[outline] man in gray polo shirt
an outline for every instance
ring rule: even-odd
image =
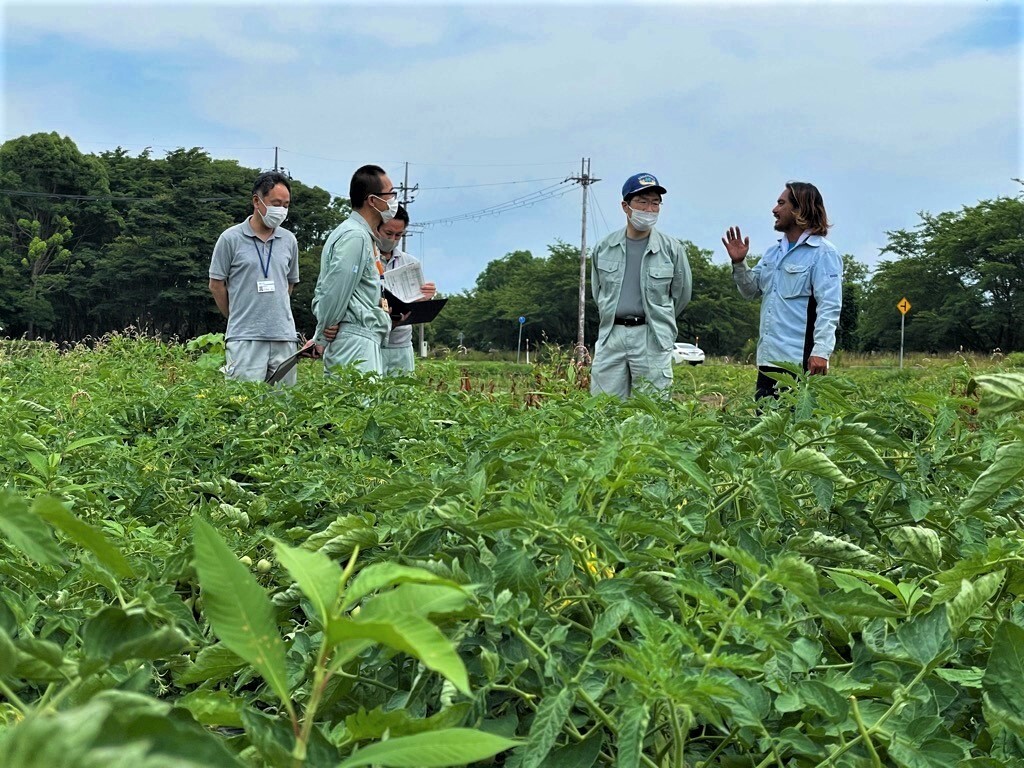
[[[677,335],[676,319],[690,300],[692,287],[691,271],[685,251],[679,240],[667,236],[654,229],[666,190],[651,173],[639,173],[627,179],[622,189],[622,209],[626,219],[626,227],[607,236],[595,246],[591,258],[592,291],[599,313],[599,331],[591,373],[591,394],[607,393],[627,399],[640,382],[655,390],[668,390],[673,380],[671,351]]]
[[[295,354],[297,335],[290,304],[290,294],[299,281],[298,250],[295,235],[281,227],[290,205],[290,183],[286,176],[278,172],[265,172],[256,178],[252,192],[253,213],[244,221],[224,231],[216,242],[209,271],[209,285],[219,310],[228,319],[225,337],[227,362],[224,370],[229,378],[250,381],[266,381],[284,360]],[[297,378],[293,368],[282,380],[287,385],[293,385]]]

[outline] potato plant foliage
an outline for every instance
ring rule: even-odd
[[[378,381],[345,375],[325,383],[312,363],[300,369],[300,386],[285,392],[225,381],[183,347],[116,335],[60,354],[46,345],[10,345],[0,353],[0,748],[4,768],[123,766],[436,766],[482,764],[527,768],[734,766],[969,768],[1024,765],[1024,377],[1019,370],[945,365],[914,372],[856,370],[803,382],[759,416],[750,401],[752,370],[726,366],[679,369],[673,401],[591,399],[572,384],[572,370],[552,364],[510,384],[480,384],[454,366],[430,363],[413,379]]]

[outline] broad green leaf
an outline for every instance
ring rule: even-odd
[[[333,618],[329,626],[328,634],[329,642],[336,644],[345,640],[371,640],[419,658],[427,667],[441,674],[454,684],[458,690],[467,695],[470,693],[467,673],[464,665],[452,644],[435,625],[423,617],[413,614],[399,614],[390,617],[373,620],[342,618]]]
[[[133,578],[135,574],[130,564],[104,533],[73,515],[62,502],[52,497],[38,497],[33,501],[32,512],[62,532],[77,544],[92,552],[102,565],[121,578]]]
[[[844,486],[852,483],[832,461],[828,456],[816,450],[809,448],[804,448],[797,450],[787,449],[780,454],[780,469],[787,472],[800,472],[830,480],[838,486]]]
[[[13,641],[4,629],[0,627],[0,677],[8,677],[14,674],[18,664],[18,651]]]
[[[245,700],[234,696],[223,690],[206,690],[200,689],[187,694],[176,701],[175,706],[186,708],[198,722],[208,727],[243,727],[241,713],[246,705]]]
[[[976,513],[991,504],[1003,493],[1024,479],[1024,441],[1019,441],[1001,446],[997,451],[991,464],[977,479],[959,508],[958,514],[966,516]]]
[[[167,658],[188,645],[188,640],[177,628],[168,626],[157,628],[150,625],[142,611],[137,609],[127,611],[117,606],[107,606],[88,620],[82,631],[82,646],[87,659],[109,665],[132,659],[155,660]]]
[[[449,707],[428,718],[416,718],[406,709],[387,709],[379,707],[369,711],[361,708],[355,713],[345,718],[345,726],[348,737],[355,741],[401,736],[456,727],[462,724],[471,710],[472,704],[466,701]]]
[[[216,682],[231,676],[244,666],[246,662],[222,643],[218,643],[204,647],[200,650],[194,662],[182,672],[174,677],[177,685],[189,685],[206,682]]]
[[[597,762],[604,742],[602,729],[596,727],[590,736],[578,743],[573,743],[553,750],[543,762],[539,768],[593,768]]]
[[[803,706],[820,712],[829,720],[834,723],[839,723],[846,719],[849,709],[847,698],[828,685],[827,683],[815,680],[803,680],[797,685],[797,694]]]
[[[904,593],[896,583],[886,577],[874,572],[858,569],[837,568],[835,569],[830,569],[830,573],[837,574],[842,574],[862,579],[870,584],[882,589],[898,599],[905,604],[906,600]]]
[[[890,535],[891,541],[901,552],[905,558],[911,562],[934,569],[938,568],[942,556],[941,543],[938,533],[932,529],[915,526],[902,526],[893,530]]]
[[[400,585],[393,589],[376,595],[363,604],[361,619],[389,618],[396,615],[411,614],[423,617],[453,613],[462,611],[469,601],[470,595],[461,589],[448,583],[440,584],[427,584],[408,583]]]
[[[216,738],[192,719],[188,712],[148,696],[122,691],[102,691],[82,706],[45,717],[32,717],[0,734],[0,750],[4,768],[43,768],[71,766],[78,768],[130,768],[136,766],[151,768],[240,768],[244,765]]]
[[[110,441],[116,439],[116,436],[106,435],[102,435],[83,438],[73,441],[63,448],[62,452],[66,455],[74,452],[83,447],[96,444]]]
[[[524,549],[516,548],[506,548],[499,552],[493,568],[495,590],[507,589],[515,594],[520,593],[528,595],[535,605],[539,603],[541,598],[541,585],[538,570],[532,553]]]
[[[448,766],[460,766],[489,758],[501,752],[518,746],[520,742],[472,729],[452,728],[390,739],[363,748],[342,762],[337,768],[351,768],[374,765],[390,768],[444,768]]]
[[[570,688],[562,687],[556,693],[548,692],[543,696],[535,714],[530,730],[528,742],[522,751],[521,768],[538,768],[553,747],[562,728],[572,709],[575,699],[575,692]]]
[[[949,622],[947,618],[945,606],[941,605],[922,615],[918,615],[897,627],[897,637],[909,656],[924,667],[928,667],[944,659],[951,652],[953,645]]]
[[[840,564],[867,567],[877,565],[880,561],[876,555],[847,540],[819,531],[801,531],[791,538],[786,547],[800,553],[805,557],[814,557],[832,561]]]
[[[981,390],[980,413],[984,416],[993,416],[1024,409],[1024,372],[1007,372],[1005,373],[978,376],[973,379],[969,386],[969,392],[976,386],[980,386]]]
[[[962,759],[968,756],[967,750],[961,745],[954,742],[948,738],[931,738],[919,743],[910,743],[904,740],[897,735],[887,748],[889,756],[898,768],[949,768],[956,765]]]
[[[997,628],[993,639],[989,660],[982,683],[986,707],[986,717],[992,724],[1007,728],[1019,738],[1024,738],[1024,670],[1024,628],[1004,620]]]
[[[782,555],[776,559],[768,575],[769,579],[787,589],[809,605],[816,605],[819,601],[819,587],[817,573],[813,567],[801,558],[791,555]]]
[[[1005,569],[982,576],[973,583],[965,579],[961,583],[961,591],[947,605],[947,613],[951,627],[955,631],[969,619],[998,592],[1005,574]]]
[[[390,562],[383,562],[369,565],[360,571],[345,591],[343,609],[347,610],[357,603],[360,599],[371,593],[389,586],[405,583],[440,584],[461,589],[461,586],[450,580],[436,575],[424,569]]]
[[[616,768],[639,768],[648,724],[650,719],[650,712],[647,705],[637,702],[627,702],[621,709],[618,718],[619,729],[616,754]]]
[[[602,646],[621,625],[624,620],[631,614],[631,604],[626,600],[614,602],[595,620],[592,632],[591,646],[595,651]]]
[[[728,559],[747,572],[755,576],[760,575],[764,570],[762,564],[751,554],[747,551],[741,548],[725,542],[712,542],[709,546],[713,552],[723,558]]]
[[[320,552],[294,548],[275,540],[274,545],[277,558],[315,607],[322,625],[326,626],[338,600],[343,573],[339,565]]]
[[[285,666],[285,648],[277,630],[270,601],[251,573],[227,546],[213,527],[197,516],[194,520],[195,566],[199,577],[204,603],[204,612],[217,636],[233,652],[257,669],[285,705],[291,706]]]
[[[49,527],[37,516],[29,512],[28,505],[25,500],[10,490],[0,490],[0,533],[4,534],[16,548],[20,550],[31,559],[42,565],[57,565],[63,561],[63,555],[55,540]]]
[[[777,485],[774,478],[767,474],[757,474],[750,481],[754,497],[763,512],[769,519],[778,520],[782,518],[782,508]]]

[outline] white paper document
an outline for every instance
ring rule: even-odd
[[[426,298],[420,288],[425,283],[420,263],[410,263],[385,271],[382,277],[383,284],[386,289],[401,301],[407,303]]]

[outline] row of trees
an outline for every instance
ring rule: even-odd
[[[25,136],[0,144],[0,326],[2,335],[74,340],[132,326],[167,336],[192,337],[224,327],[207,289],[207,269],[218,234],[250,213],[250,186],[258,171],[229,160],[216,160],[198,148],[176,150],[156,159],[148,150],[135,157],[120,149],[95,155],[81,153],[71,139],[52,133]],[[923,214],[917,228],[890,232],[884,260],[869,279],[868,269],[851,255],[845,255],[844,309],[840,327],[840,348],[851,350],[888,350],[899,346],[899,317],[894,304],[907,295],[915,307],[906,324],[907,347],[918,351],[1024,349],[1024,198],[1000,198],[936,216]],[[516,250],[489,262],[471,290],[451,297],[443,314],[428,329],[428,339],[451,346],[512,348],[516,345],[519,315],[529,318],[525,330],[532,339],[572,345],[576,335],[579,250],[558,242],[543,257]],[[736,355],[750,350],[758,333],[757,304],[740,299],[733,286],[729,266],[712,263],[712,252],[685,241],[694,279],[694,299],[681,318],[679,339],[699,342],[711,354]],[[349,201],[295,180],[288,226],[299,240],[302,281],[292,301],[298,325],[308,331],[315,325],[309,309],[319,266],[320,248],[327,234],[349,214]],[[587,338],[592,342],[596,332],[596,310],[591,302],[587,309]]]

